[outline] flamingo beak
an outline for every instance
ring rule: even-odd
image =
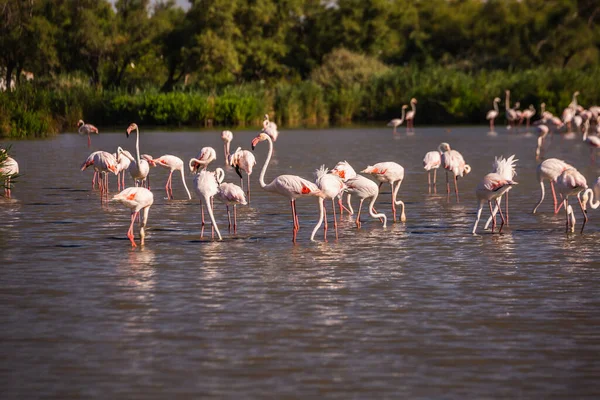
[[[252,149],[253,151],[260,140],[260,137],[255,137],[252,141],[251,145]]]

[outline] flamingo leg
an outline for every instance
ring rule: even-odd
[[[450,186],[448,174],[448,170],[446,170],[446,179],[447,193],[448,199],[449,201],[450,190]]]
[[[357,228],[359,228],[361,227],[360,216],[361,211],[364,200],[365,199],[361,199],[359,206],[359,207],[356,220],[356,224]]]
[[[474,234],[476,233],[476,229],[479,221],[480,220],[484,202],[480,200],[477,212],[477,217],[473,227],[472,234]]]
[[[435,168],[434,171],[433,184],[434,190],[434,194],[437,194],[436,181],[437,168]]]
[[[237,217],[236,204],[233,205],[234,215],[234,234],[238,233],[237,232]]]
[[[455,191],[457,203],[459,202],[459,194],[457,184],[457,177],[458,176],[454,175],[454,181]]]
[[[172,171],[171,171],[167,180],[165,187],[166,192],[167,196],[167,199],[171,199],[171,197],[169,191],[169,185],[172,174]]]
[[[336,240],[338,239],[338,235],[337,220],[335,209],[335,206],[333,198],[332,200],[332,209],[334,217],[334,227],[336,236]]]
[[[431,193],[431,170],[429,170],[428,173],[428,191],[430,195]]]
[[[92,189],[95,189],[96,185],[97,175],[98,173],[95,169],[92,181]]]
[[[290,202],[290,204],[292,211],[293,225],[294,223],[293,230],[293,243],[296,243],[297,229],[298,231],[297,225],[296,227],[297,221],[295,207],[295,201],[293,198]]]
[[[508,198],[509,200],[508,194],[508,190],[505,194],[506,196],[505,208],[506,212],[505,210],[506,217],[505,215],[506,224],[508,227],[509,223],[508,204]]]
[[[132,245],[132,247],[137,247],[134,240],[134,235],[133,230],[134,224],[136,217],[139,213],[134,211],[131,215],[131,223],[128,231],[127,236],[130,240]]]
[[[211,239],[215,240],[214,239],[214,226],[215,228],[214,219],[213,221],[211,217]],[[212,210],[214,210],[214,202],[212,196],[209,201],[210,201],[210,206],[209,213],[212,214]]]
[[[204,213],[204,206],[205,205],[201,204],[201,212],[202,226],[206,225],[205,224]]]
[[[228,222],[229,224],[228,229],[230,233],[231,231],[231,217],[230,212],[229,205],[226,205],[226,207],[228,218]]]
[[[327,241],[327,233],[328,229],[327,216],[326,209],[327,208],[323,207],[323,211],[324,227],[324,240]]]
[[[299,220],[296,207],[296,202],[294,198],[293,205],[294,216],[295,226],[296,230],[299,230],[300,226],[299,225]]]
[[[496,206],[498,207],[498,211],[500,215],[501,219],[501,224],[498,233],[501,233],[502,229],[505,224],[506,221],[499,203],[499,201],[500,200],[496,199]]]
[[[566,223],[566,233],[570,232],[569,231],[569,225],[570,225],[568,209],[568,200],[566,197],[563,201],[564,209],[565,207]]]
[[[247,176],[247,203],[250,204],[250,177],[248,173]]]
[[[550,181],[550,184],[553,196],[554,206],[554,213],[557,214],[560,210],[560,209],[563,205],[563,203],[558,204],[558,203],[553,182],[554,181]]]
[[[394,189],[394,182],[390,182],[391,188],[392,202],[393,220],[393,222],[396,222],[396,210],[394,194],[395,194]]]
[[[496,226],[496,220],[495,218],[492,218],[492,232],[493,234]],[[490,213],[492,216],[493,217],[493,214],[492,205],[491,201],[488,201],[489,209],[490,209]]]

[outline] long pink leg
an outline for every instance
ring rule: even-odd
[[[396,222],[396,211],[394,195],[394,183],[389,183],[391,184],[392,198],[392,205],[393,217],[393,221]]]
[[[552,180],[550,180],[551,192],[552,190],[554,205],[554,213],[557,214],[560,210],[563,205],[562,201],[559,205],[558,203],[555,191],[554,185]]]
[[[131,223],[128,231],[127,236],[130,240],[132,245],[132,247],[137,247],[135,243],[134,238],[133,228],[136,217],[139,213],[140,212],[132,212],[131,217]]]
[[[359,206],[359,207],[357,215],[356,222],[357,228],[360,228],[361,226],[360,218],[360,214],[364,200],[365,199],[361,199]]]
[[[327,229],[328,231],[327,216],[326,209],[327,208],[323,207],[324,217],[324,240],[327,241]]]
[[[506,216],[505,215],[506,222],[507,227],[509,225],[509,221],[508,204],[508,193],[507,191],[505,195],[506,197],[506,202],[505,204]]]
[[[566,220],[566,233],[570,232],[569,231],[569,227],[570,223],[569,222],[568,205],[568,200],[566,197],[563,202],[565,210]]]
[[[201,205],[201,210],[202,226],[206,225],[205,224],[204,213],[204,207],[202,203]]]
[[[237,232],[237,217],[236,204],[233,205],[234,215],[234,234],[238,233]]]
[[[296,234],[297,230],[296,225],[296,216],[294,206],[294,202],[293,198],[290,202],[291,210],[292,210],[293,228],[293,243],[297,242],[296,241]]]
[[[457,204],[459,201],[459,194],[457,184],[457,177],[455,174],[454,176],[455,189]]]
[[[448,199],[449,201],[450,187],[450,186],[448,174],[448,170],[446,170],[446,177],[447,191]]]
[[[494,216],[493,211],[491,201],[488,201],[489,209],[490,207],[490,212],[493,218],[492,219],[492,231],[491,231],[493,234],[496,226],[496,222],[495,215]]]
[[[167,196],[167,199],[171,199],[169,191],[169,181],[171,177],[172,174],[172,170],[166,182],[165,188]]]
[[[296,207],[296,202],[294,198],[293,204],[294,218],[296,230],[299,230],[300,226],[299,225],[299,220]]]
[[[228,229],[230,233],[231,230],[231,219],[229,205],[226,205],[226,207],[228,218],[228,222],[229,224]]]
[[[496,198],[496,205],[501,218],[501,225],[499,230],[498,233],[501,233],[502,229],[505,224],[506,221],[501,209],[498,198],[497,200]]]
[[[336,241],[338,238],[338,234],[337,219],[336,215],[335,208],[334,200],[332,198],[332,209],[334,217],[334,225],[336,237]]]
[[[92,188],[93,190],[96,186],[97,176],[98,173],[95,169],[92,181]]]
[[[247,173],[247,201],[249,205],[250,203],[250,177]]]
[[[88,134],[88,149],[91,145],[91,139],[89,133]]]

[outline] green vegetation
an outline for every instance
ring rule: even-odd
[[[0,74],[6,86],[16,83],[15,91],[0,92],[0,136],[38,137],[73,129],[80,118],[100,126],[126,124],[133,121],[149,125],[191,125],[260,126],[263,114],[268,112],[280,126],[320,126],[372,120],[383,120],[399,116],[401,106],[415,96],[419,101],[417,123],[480,123],[494,98],[509,88],[524,107],[544,101],[554,113],[569,102],[573,90],[581,90],[581,104],[599,103],[600,6],[593,0],[436,0],[407,2],[403,0],[191,0],[188,11],[176,7],[173,0],[116,0],[114,8],[108,0],[0,0]]]

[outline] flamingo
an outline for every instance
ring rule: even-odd
[[[19,167],[17,162],[13,157],[6,156],[6,157],[2,166],[0,169],[0,174],[5,178],[4,187],[5,193],[5,197],[10,198],[11,196],[12,185],[11,181],[19,172]],[[7,151],[4,149],[0,149],[0,153],[4,154]]]
[[[459,201],[457,182],[457,178],[470,173],[471,169],[470,165],[466,164],[462,155],[457,151],[451,149],[449,143],[441,143],[438,148],[442,154],[441,159],[441,164],[446,170],[446,181],[448,198],[450,193],[450,186],[448,178],[448,172],[451,171],[454,176],[454,183],[457,202]]]
[[[494,132],[494,122],[495,118],[499,115],[499,111],[498,104],[501,100],[499,97],[495,97],[493,101],[493,110],[488,111],[486,115],[486,119],[490,121],[490,130]]]
[[[322,199],[331,199],[334,219],[334,224],[336,239],[338,239],[338,233],[334,199],[344,193],[345,185],[342,179],[339,175],[328,173],[328,169],[323,165],[315,171],[316,177],[316,185],[322,193]],[[326,209],[322,209],[322,213],[324,214],[321,218],[324,220],[325,224],[324,232],[326,241],[327,230],[328,228],[327,224]]]
[[[572,195],[577,197],[579,203],[584,216],[584,220],[581,231],[581,234],[588,219],[586,211],[581,199],[580,194],[588,189],[587,183],[585,178],[576,168],[568,168],[561,173],[556,180],[556,189],[561,194],[566,214],[566,232],[574,232],[574,222],[575,218],[569,219],[569,210],[568,197]],[[593,191],[590,191],[592,195],[593,197]]]
[[[404,178],[404,168],[400,165],[394,162],[381,162],[369,167],[360,172],[370,174],[375,177],[379,184],[379,188],[384,182],[391,183],[392,201],[393,221],[396,222],[396,205],[400,204],[402,207],[401,217],[400,218],[401,222],[405,222],[406,218],[404,210],[405,207],[403,202],[396,199],[400,186]]]
[[[510,107],[510,90],[505,90],[505,109],[506,117],[508,124],[507,129],[511,129],[512,125],[517,119],[517,114],[515,110],[511,108]]]
[[[411,128],[414,132],[414,120],[416,113],[416,109],[417,99],[413,98],[410,100],[411,110],[407,112],[405,118],[407,122],[407,133]]]
[[[118,190],[125,190],[125,173],[128,169],[131,163],[130,159],[134,157],[127,150],[123,150],[122,154],[117,151],[114,155],[117,161],[117,168],[118,172],[117,176],[118,182]]]
[[[403,121],[404,123],[406,110],[408,107],[407,105],[403,105],[402,108],[402,116],[400,119],[396,118],[391,120],[387,125],[387,126],[391,126],[395,129],[393,129],[393,133],[396,134],[397,132],[397,127],[401,125],[402,125]]]
[[[213,228],[212,238],[214,238],[214,231],[216,230],[219,240],[222,240],[220,232],[214,218],[212,203],[212,199],[218,193],[219,187],[217,181],[215,172],[210,171],[203,169],[196,174],[194,181],[194,188],[203,205],[206,205]],[[204,226],[204,220],[201,225]]]
[[[215,174],[218,185],[218,190],[216,196],[217,199],[226,205],[229,225],[229,231],[231,231],[231,219],[229,206],[233,204],[234,218],[233,228],[235,234],[237,231],[237,219],[236,204],[247,205],[246,198],[243,189],[239,186],[232,183],[223,183],[225,175],[224,169],[216,168]]]
[[[146,182],[148,190],[150,188],[149,181],[149,173],[150,169],[149,164],[146,160],[141,158],[140,154],[139,145],[139,129],[137,124],[133,123],[129,125],[126,131],[126,135],[128,138],[133,130],[137,131],[136,132],[136,158],[128,157],[128,154],[124,152],[123,148],[118,147],[118,154],[123,154],[130,159],[131,162],[128,170],[137,187],[139,179],[141,186]]]
[[[439,150],[435,151],[431,151],[426,153],[423,160],[423,165],[428,174],[428,185],[429,193],[431,193],[431,188],[433,184],[434,189],[434,193],[436,193],[436,178],[437,170],[441,164],[441,154]],[[434,173],[433,180],[432,184],[431,178],[431,169]]]
[[[216,159],[216,151],[211,147],[203,147],[195,158],[190,159],[189,164],[190,171],[193,173],[197,172],[197,170],[202,169],[206,169],[210,163]]]
[[[515,155],[511,155],[508,159],[501,157],[496,157],[494,162],[492,172],[498,174],[506,181],[512,181],[516,175],[516,171],[515,167],[517,159],[514,159]],[[501,203],[503,195],[498,196],[496,201],[497,205],[494,210],[492,214],[487,221],[483,229],[487,229],[490,223],[495,216]],[[505,217],[506,226],[509,224],[508,201],[508,193],[510,190],[510,186],[504,193],[506,194]]]
[[[538,134],[536,153],[536,160],[538,160],[543,157],[543,147],[545,138],[549,132],[549,129],[547,125],[541,124],[537,126]]]
[[[590,150],[590,163],[595,163],[595,159],[596,151],[600,146],[600,137],[593,135],[588,136],[588,132],[589,130],[590,124],[589,120],[585,120],[584,126],[583,141],[589,146]]]
[[[377,213],[374,209],[374,205],[379,193],[379,188],[377,184],[371,180],[361,175],[355,177],[347,180],[345,183],[347,187],[346,191],[351,194],[358,196],[360,200],[356,221],[356,225],[359,229],[361,227],[360,214],[364,200],[371,198],[371,200],[368,206],[368,210],[371,217],[381,219],[383,228],[385,228],[387,224],[387,219],[384,213]]]
[[[480,219],[484,203],[488,202],[492,217],[494,214],[492,210],[492,202],[494,202],[501,216],[501,225],[498,232],[500,233],[505,223],[505,219],[500,208],[498,199],[514,185],[518,183],[511,180],[507,180],[497,173],[488,173],[479,183],[476,188],[476,195],[479,203],[476,220],[472,230],[472,234],[475,234],[478,223]],[[492,227],[492,234],[496,225],[495,218],[492,218],[493,222]]]
[[[143,246],[145,238],[145,229],[148,218],[149,210],[153,203],[154,199],[152,192],[146,188],[140,187],[129,187],[114,196],[111,200],[120,202],[131,210],[131,221],[127,235],[133,247],[137,247],[134,238],[133,227],[136,217],[138,217],[141,210],[143,210],[143,218],[140,219],[140,245]]]
[[[164,155],[154,160],[150,155],[145,154],[142,156],[152,167],[156,167],[157,165],[161,166],[170,170],[168,179],[167,180],[165,188],[168,199],[174,199],[172,188],[172,175],[175,170],[179,170],[181,174],[183,184],[188,196],[188,199],[191,199],[191,195],[188,189],[185,181],[184,168],[184,163],[182,159],[176,156],[172,155]]]
[[[91,145],[91,139],[90,134],[93,133],[98,134],[99,132],[97,128],[93,125],[89,124],[85,124],[83,120],[80,119],[77,124],[78,128],[78,133],[81,134],[87,134],[88,140],[88,149]]]
[[[253,168],[256,164],[255,157],[253,153],[247,150],[242,150],[239,146],[232,155],[230,155],[228,161],[230,165],[234,167],[236,172],[240,178],[240,185],[243,189],[243,179],[240,169],[247,173],[247,188],[246,186],[248,204],[250,201],[250,176],[253,172]]]
[[[273,142],[270,136],[266,132],[262,132],[252,140],[252,149],[254,149],[259,142],[267,141],[269,145],[268,155],[262,168],[259,178],[260,185],[264,190],[281,195],[289,199],[292,211],[294,227],[293,232],[293,241],[295,244],[299,224],[296,209],[296,199],[300,197],[315,196],[321,196],[321,192],[315,184],[305,179],[295,175],[281,175],[277,177],[270,183],[266,184],[264,180],[265,174],[273,152]]]
[[[339,161],[336,165],[330,172],[340,177],[344,183],[349,179],[351,179],[357,176],[356,172],[350,164],[346,161]],[[345,208],[351,216],[354,213],[352,208],[351,201],[351,194],[347,192],[347,202],[348,208],[344,207],[341,200],[343,193],[338,196],[338,202],[340,210],[340,215],[342,215]]]
[[[230,144],[233,138],[233,134],[230,130],[225,130],[221,132],[221,137],[224,143],[224,154],[225,164],[227,165],[229,154],[230,156]]]
[[[271,138],[273,142],[276,142],[279,134],[277,126],[275,123],[269,120],[269,115],[265,114],[263,122],[263,128],[264,132],[268,134]]]
[[[103,151],[97,151],[90,154],[80,167],[81,171],[83,171],[92,165],[95,171],[94,176],[95,178],[97,174],[102,174],[102,178],[98,180],[98,184],[101,194],[101,201],[103,201],[105,195],[108,196],[108,172],[113,172],[116,176],[118,173],[118,166],[116,158],[110,153]]]
[[[543,180],[545,179],[549,180],[553,196],[554,204],[554,214],[558,213],[562,205],[558,206],[554,184],[559,176],[568,169],[574,168],[571,165],[561,160],[554,158],[549,158],[538,165],[536,172],[537,179],[540,184],[541,190],[541,194],[539,202],[535,206],[532,212],[534,215],[544,199],[545,191]]]
[[[529,105],[529,108],[525,110],[521,113],[521,120],[524,119],[526,119],[526,128],[528,129],[530,125],[530,121],[533,116],[535,115],[536,111],[533,105]]]

